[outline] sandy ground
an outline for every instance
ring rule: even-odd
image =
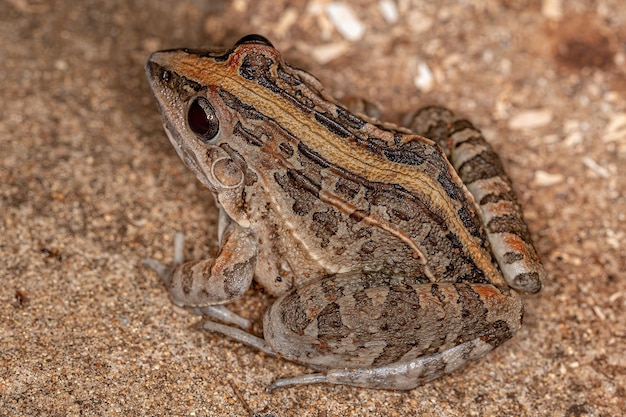
[[[348,18],[331,19],[327,1],[121,1],[95,2],[7,0],[0,2],[0,226],[0,415],[75,415],[348,416],[480,416],[623,416],[626,381],[626,179],[626,3],[622,1],[493,0],[466,2],[397,0],[397,15],[381,13],[381,0],[345,1],[364,29],[350,31]],[[399,121],[403,113],[425,104],[443,104],[474,120],[498,150],[517,188],[549,278],[539,296],[525,296],[525,325],[515,338],[474,365],[408,393],[319,385],[263,392],[272,379],[309,372],[306,368],[265,356],[243,345],[194,329],[199,318],[172,305],[157,276],[139,262],[146,257],[170,261],[175,231],[186,233],[186,259],[198,259],[216,251],[216,215],[211,196],[186,169],[167,140],[144,77],[143,64],[151,50],[183,46],[229,45],[250,31],[267,35],[291,63],[314,73],[336,97],[359,96],[379,103],[390,121]],[[239,309],[256,320],[269,300],[253,294]]]

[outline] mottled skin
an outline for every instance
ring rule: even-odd
[[[218,305],[232,302],[244,294],[254,278],[278,299],[265,314],[263,339],[232,326],[206,321],[203,328],[224,334],[265,351],[309,366],[321,372],[277,381],[270,388],[306,383],[325,382],[377,388],[410,389],[469,363],[509,339],[520,328],[523,309],[519,295],[512,288],[533,292],[539,291],[544,274],[510,184],[495,153],[475,128],[443,108],[425,108],[412,118],[409,130],[386,126],[349,112],[327,96],[314,76],[286,65],[277,51],[261,36],[248,36],[231,48],[204,51],[176,50],[153,53],[145,67],[170,140],[187,166],[215,196],[220,210],[219,236],[220,252],[216,258],[184,263],[179,258],[170,269],[149,261],[162,274],[174,302],[230,324],[246,327],[247,321]]]

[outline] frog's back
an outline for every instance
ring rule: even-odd
[[[319,82],[309,74],[286,65],[277,50],[262,42],[245,42],[228,51],[177,51],[171,58],[172,71],[188,81],[191,90],[201,84],[217,113],[223,130],[233,134],[212,143],[244,162],[247,173],[246,186],[250,190],[264,188],[264,197],[254,192],[246,193],[249,205],[269,202],[276,220],[289,227],[294,243],[319,264],[319,271],[343,272],[358,268],[375,268],[387,265],[419,280],[440,281],[444,280],[502,284],[501,274],[491,252],[475,202],[439,147],[428,139],[391,128],[381,127],[349,112],[325,94]],[[303,268],[309,268],[312,263],[304,261]]]
[[[222,72],[211,93],[230,111],[233,135],[225,144],[240,154],[263,187],[277,214],[290,227],[295,242],[304,247],[328,272],[343,272],[360,268],[390,267],[420,281],[460,281],[484,283],[498,278],[500,274],[491,254],[476,204],[438,145],[423,137],[392,127],[383,127],[351,113],[325,94],[319,82],[309,74],[286,65],[276,50],[266,44],[241,45],[233,52],[208,58],[209,67],[203,66],[205,74]],[[219,65],[223,67],[218,70],[210,69]],[[259,196],[250,194],[249,200]]]

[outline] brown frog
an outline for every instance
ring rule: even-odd
[[[276,381],[270,388],[321,382],[378,388],[409,389],[455,370],[480,357],[514,335],[521,325],[523,306],[517,291],[538,292],[545,275],[510,183],[497,156],[475,127],[443,108],[429,107],[417,112],[406,130],[351,113],[326,94],[318,80],[304,71],[289,66],[266,38],[249,34],[229,49],[160,51],[151,55],[146,65],[148,79],[164,121],[165,131],[183,161],[213,194],[220,210],[218,233],[220,252],[215,258],[183,263],[180,240],[173,267],[166,267],[155,261],[146,261],[161,274],[175,303],[212,317],[202,325],[205,329],[223,334],[264,351],[308,366],[319,372]],[[250,322],[223,307],[244,295],[254,278],[277,299],[265,314],[262,338],[249,333]]]

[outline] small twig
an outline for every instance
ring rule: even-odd
[[[241,403],[246,410],[249,416],[252,417],[254,413],[245,400],[236,385],[230,380],[228,380],[228,382],[230,386],[234,393]]]

